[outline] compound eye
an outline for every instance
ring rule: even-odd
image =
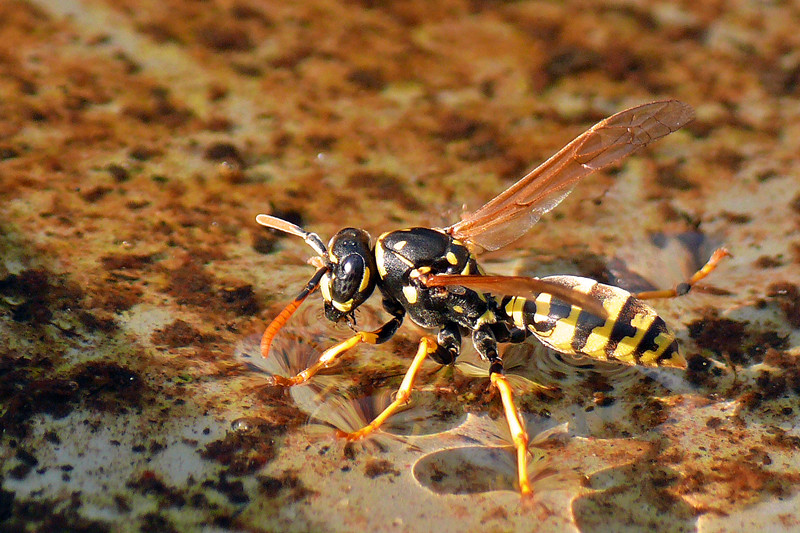
[[[349,301],[356,293],[363,280],[365,265],[363,258],[358,255],[349,255],[338,264],[336,270],[336,274],[333,280],[332,289],[332,295],[335,300],[342,303]]]

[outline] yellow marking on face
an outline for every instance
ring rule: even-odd
[[[462,271],[461,270],[461,275],[467,275],[471,274],[471,265],[469,261],[465,264],[465,265]]]
[[[388,274],[385,267],[385,251],[382,244],[382,240],[377,240],[375,248],[375,253],[376,265],[380,276],[383,278]]]
[[[417,299],[417,292],[415,288],[411,286],[404,286],[402,289],[404,295],[407,301],[411,304],[416,303]]]
[[[649,313],[645,309],[636,314],[630,322],[635,329],[635,333],[633,337],[625,337],[620,340],[611,357],[630,364],[636,364],[635,354],[638,346],[650,326],[657,316],[653,313]]]
[[[460,314],[462,314],[464,311],[463,307],[459,305],[453,305],[452,309],[456,312]]]
[[[349,312],[352,308],[353,300],[352,298],[346,302],[342,303],[335,301],[335,300],[331,302],[333,306],[337,309],[342,312]]]
[[[449,264],[454,265],[458,264],[458,259],[456,255],[452,252],[447,252],[446,257],[447,260]]]
[[[365,266],[364,273],[361,283],[358,289],[358,292],[362,292],[365,291],[368,286],[370,279],[371,273],[369,267]]]
[[[394,247],[395,250],[399,251],[403,249],[403,248],[407,243],[407,241],[403,240],[395,243],[393,247]]]
[[[332,301],[332,298],[330,290],[331,281],[329,273],[325,273],[322,277],[320,283],[320,290],[325,301],[330,302]]]

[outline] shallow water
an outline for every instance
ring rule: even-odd
[[[798,526],[800,347],[800,206],[797,60],[799,11],[792,3],[739,2],[662,5],[517,2],[165,2],[35,0],[0,4],[0,255],[0,529],[34,531],[57,527],[102,531],[342,531],[346,530],[539,531],[793,531]],[[373,234],[413,225],[446,226],[492,197],[595,122],[626,107],[669,96],[694,105],[697,120],[636,154],[617,170],[591,176],[519,242],[481,258],[487,270],[504,275],[584,275],[639,291],[680,283],[721,244],[733,253],[689,296],[653,304],[677,335],[689,369],[649,369],[560,356],[532,342],[509,348],[503,357],[529,434],[534,500],[522,504],[515,490],[515,462],[500,402],[468,341],[454,368],[425,363],[410,404],[367,441],[348,444],[334,435],[364,426],[391,401],[424,332],[407,322],[388,344],[358,347],[306,385],[287,390],[270,385],[269,376],[295,374],[352,331],[325,322],[319,296],[314,294],[276,338],[268,361],[257,355],[259,334],[313,273],[305,243],[269,232],[254,222],[258,212],[283,216],[326,239],[344,225],[362,226]],[[386,316],[377,297],[357,315],[359,328],[375,328]]]

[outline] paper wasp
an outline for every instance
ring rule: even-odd
[[[684,295],[696,282],[708,275],[728,252],[718,249],[706,265],[687,281],[670,290],[635,294],[585,278],[564,275],[540,278],[486,275],[475,260],[478,252],[495,250],[519,238],[544,214],[559,204],[585,175],[619,161],[649,143],[675,131],[694,118],[691,107],[673,99],[635,106],[601,121],[478,210],[444,230],[419,227],[383,233],[373,243],[367,231],[348,227],[338,232],[326,246],[319,236],[281,219],[261,214],[256,219],[259,224],[303,238],[318,255],[309,261],[318,270],[295,299],[269,324],[261,341],[261,354],[268,357],[272,339],[311,292],[320,287],[328,320],[353,322],[353,312],[379,288],[384,309],[393,318],[374,331],[362,331],[323,352],[318,362],[293,377],[273,376],[275,385],[291,386],[303,383],[359,343],[381,344],[393,336],[406,316],[420,326],[437,330],[436,340],[425,335],[392,403],[365,428],[341,436],[352,440],[365,438],[408,401],[416,375],[427,356],[441,364],[452,364],[460,353],[462,334],[469,333],[480,356],[489,362],[490,381],[498,389],[517,454],[519,489],[524,496],[531,493],[527,470],[527,435],[513,399],[512,390],[503,373],[503,363],[496,344],[521,342],[531,336],[558,352],[639,365],[686,367],[674,336],[656,312],[641,300]]]

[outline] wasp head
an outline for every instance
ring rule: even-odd
[[[371,296],[376,284],[377,271],[368,233],[362,229],[346,228],[337,233],[328,244],[328,271],[323,276],[320,282],[320,287],[323,298],[326,317],[333,322],[351,318],[355,309]]]

